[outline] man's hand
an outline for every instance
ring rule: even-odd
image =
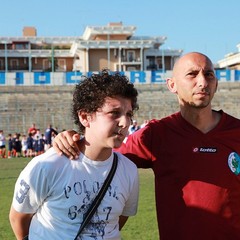
[[[73,130],[68,130],[58,134],[54,139],[53,142],[53,147],[56,152],[60,155],[62,155],[63,154],[71,159],[75,159],[79,156],[80,152],[77,142],[80,140],[80,135],[76,132]]]

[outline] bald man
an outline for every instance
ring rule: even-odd
[[[196,52],[191,52],[181,57],[174,66],[172,78],[167,79],[167,85],[170,91],[176,95],[179,103],[180,111],[160,120],[151,120],[146,127],[141,129],[129,136],[127,142],[117,150],[135,162],[139,168],[152,168],[155,176],[156,207],[159,231],[162,240],[240,240],[240,234],[240,120],[233,117],[221,110],[217,111],[213,110],[211,102],[217,89],[218,83],[211,60],[203,54]],[[79,137],[71,131],[60,134],[53,145],[56,151],[74,157],[79,153],[75,142]]]

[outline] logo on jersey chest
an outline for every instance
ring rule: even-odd
[[[228,158],[228,165],[230,169],[235,175],[239,175],[240,173],[240,157],[236,152],[232,152],[232,154],[231,152]]]
[[[216,153],[217,152],[217,148],[211,147],[195,147],[193,150],[193,152],[200,153]]]

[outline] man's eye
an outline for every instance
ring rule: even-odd
[[[192,72],[191,72],[186,75],[190,76],[196,76],[196,73]]]
[[[215,78],[215,75],[212,73],[206,73],[206,76],[210,78]]]

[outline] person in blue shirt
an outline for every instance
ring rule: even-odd
[[[52,145],[52,138],[53,134],[57,135],[58,133],[54,128],[53,129],[51,124],[49,124],[45,131],[45,142],[47,145],[47,149],[49,149]]]

